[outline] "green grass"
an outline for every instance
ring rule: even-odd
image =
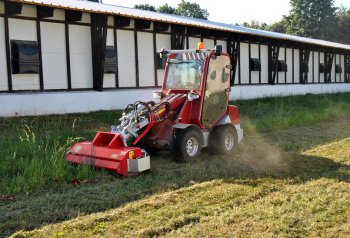
[[[111,124],[115,124],[118,116],[115,112],[103,112],[72,115],[0,119],[0,127],[5,136],[0,138],[0,148],[4,157],[0,167],[0,191],[4,198],[0,202],[0,235],[8,235],[19,229],[30,229],[92,213],[92,216],[82,217],[75,221],[46,227],[33,233],[20,233],[16,235],[69,236],[81,236],[118,234],[134,236],[170,235],[201,236],[218,232],[230,237],[230,230],[237,230],[236,236],[265,234],[270,237],[274,234],[288,236],[309,235],[318,236],[316,225],[311,229],[304,227],[309,222],[317,224],[316,219],[321,219],[320,229],[327,225],[322,219],[331,218],[336,215],[345,219],[347,202],[346,191],[349,180],[350,93],[338,94],[314,95],[241,101],[235,102],[239,106],[245,131],[245,138],[233,157],[203,155],[201,160],[185,164],[174,163],[166,152],[152,158],[151,173],[127,179],[116,179],[104,171],[81,166],[72,167],[63,161],[65,150],[78,138],[91,139],[97,130],[108,130]],[[288,212],[288,203],[283,204],[281,211],[272,201],[274,194],[279,194],[281,200],[292,199],[293,203],[289,204],[302,207],[313,202],[305,193],[315,194],[330,185],[333,189],[315,202],[316,216],[312,218],[311,213],[300,214],[292,209]],[[329,200],[328,195],[339,192],[339,199],[330,205],[340,205],[339,214],[330,214],[317,210],[320,202]],[[178,192],[184,197],[166,206],[153,201],[163,200],[168,196],[177,196]],[[265,207],[285,216],[281,221],[272,215],[266,217]],[[229,221],[222,229],[213,224],[214,220]],[[201,186],[211,188],[215,191],[212,195],[197,189]],[[297,196],[306,196],[304,203],[297,204]],[[76,178],[82,182],[76,186],[70,182]],[[254,216],[254,207],[260,209],[256,220]],[[288,231],[288,227],[295,222],[295,231]],[[340,221],[336,220],[328,225],[332,228]],[[146,199],[121,207],[130,202],[146,198]],[[346,236],[344,227],[339,234]],[[108,211],[105,213],[93,214],[99,211]],[[257,224],[256,228],[252,228],[249,224]],[[185,206],[186,201],[193,205]],[[345,189],[337,191],[338,186]],[[188,210],[181,210],[184,205]],[[263,233],[265,225],[267,233]],[[149,221],[154,221],[151,227]]]

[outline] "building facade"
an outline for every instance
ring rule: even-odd
[[[157,53],[161,48],[170,49],[181,49],[196,48],[199,41],[203,41],[207,49],[219,44],[230,54],[233,66],[231,83],[232,87],[231,99],[242,99],[278,95],[350,91],[350,46],[341,44],[257,30],[231,25],[140,10],[94,3],[71,0],[0,0],[0,101],[1,107],[0,116],[29,115],[59,113],[81,112],[121,108],[135,100],[150,100],[153,91],[158,90],[163,81],[165,63],[159,58]]]

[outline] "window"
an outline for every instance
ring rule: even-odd
[[[104,73],[107,74],[115,74],[117,71],[117,59],[115,49],[113,46],[106,46],[105,57]]]
[[[261,63],[259,59],[255,58],[251,58],[250,61],[250,70],[253,71],[261,71]]]
[[[337,64],[335,66],[335,71],[337,74],[340,73],[338,74],[342,73],[342,69],[341,65]]]
[[[278,60],[278,71],[281,72],[287,72],[288,70],[288,68],[286,62],[283,60]]]
[[[40,61],[39,58],[39,52],[37,42],[33,41],[11,40],[11,53],[12,73],[15,74],[38,74],[39,72]]]

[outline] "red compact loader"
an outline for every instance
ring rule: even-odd
[[[155,92],[154,96],[157,101],[142,102],[138,101],[125,107],[118,126],[112,126],[111,132],[98,132],[92,142],[83,142],[73,145],[67,153],[66,160],[76,164],[89,164],[115,172],[124,176],[129,176],[150,169],[150,156],[163,149],[170,150],[174,159],[179,162],[183,162],[187,160],[197,158],[202,148],[207,146],[209,151],[218,154],[231,154],[235,145],[239,143],[243,136],[243,131],[240,127],[239,111],[236,106],[228,104],[230,91],[230,79],[232,67],[228,53],[222,53],[221,46],[216,46],[214,50],[175,50],[167,51],[163,50],[160,54],[167,61],[163,86],[161,92]]]

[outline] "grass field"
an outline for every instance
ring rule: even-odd
[[[126,179],[116,179],[104,171],[91,169],[87,167],[71,167],[63,161],[65,151],[74,141],[91,138],[97,130],[108,130],[110,125],[115,124],[119,113],[107,112],[73,115],[0,119],[0,148],[3,156],[0,168],[0,236],[6,236],[22,229],[29,230],[41,227],[43,229],[30,232],[19,231],[15,236],[71,237],[106,236],[203,236],[289,236],[350,236],[350,215],[350,94],[313,95],[279,98],[280,97],[237,102],[241,112],[245,138],[232,157],[202,155],[201,160],[185,164],[174,163],[166,152],[152,158],[152,173]],[[77,219],[54,225],[48,225],[73,218]]]

